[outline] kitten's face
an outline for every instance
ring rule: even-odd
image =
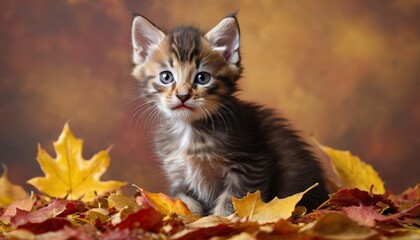
[[[140,83],[141,95],[167,117],[171,119],[191,122],[195,120],[202,119],[214,113],[227,104],[227,100],[236,90],[236,82],[241,73],[239,54],[239,31],[236,19],[232,17],[225,18],[214,28],[205,35],[195,28],[189,27],[177,27],[166,35],[146,19],[138,15],[133,21],[133,60],[135,64],[133,75]]]

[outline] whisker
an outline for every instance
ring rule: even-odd
[[[138,96],[130,100],[126,103],[125,102],[124,106],[128,105],[133,102],[135,101],[144,98],[140,95],[138,95]]]
[[[136,108],[135,112],[133,113],[131,118],[130,121],[129,125],[131,126],[131,125],[133,121],[135,117],[136,119],[136,127],[138,126],[139,122],[150,110],[154,108],[153,104],[150,102],[137,107]]]
[[[154,109],[156,107],[152,104],[148,104],[150,105],[146,105],[141,108],[138,108],[140,109],[136,111],[136,113],[133,117],[137,115],[138,115],[136,119],[136,128],[139,124],[140,121],[141,123],[141,119],[143,119],[146,115],[150,115]],[[130,122],[131,124],[131,121]]]

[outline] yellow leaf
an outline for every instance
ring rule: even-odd
[[[108,212],[106,209],[102,208],[91,208],[93,209],[89,209],[86,213],[87,218],[93,223],[94,223],[97,221],[99,221],[101,223],[103,223],[109,220],[108,213]]]
[[[115,225],[119,223],[124,219],[130,214],[140,209],[140,205],[133,199],[119,192],[115,193],[111,193],[107,200],[108,200],[108,207],[111,208],[115,208],[118,212],[111,217],[111,221],[113,225]]]
[[[370,191],[371,187],[373,186],[372,192],[376,194],[384,194],[385,192],[384,184],[382,180],[372,166],[363,162],[359,157],[353,155],[348,151],[343,151],[337,150],[318,144],[321,149],[329,156],[334,171],[337,175],[341,182],[345,187],[357,188],[361,190]]]
[[[34,177],[27,182],[32,185],[45,194],[54,197],[67,198],[73,200],[82,198],[83,202],[93,200],[96,196],[113,190],[126,184],[127,183],[116,181],[110,181],[102,182],[100,179],[101,175],[107,170],[110,162],[109,152],[110,148],[106,150],[101,151],[88,160],[82,158],[83,139],[76,139],[72,133],[67,123],[66,123],[58,140],[53,143],[56,154],[56,159],[52,158],[39,144],[38,149],[38,155],[37,159],[41,168],[45,175],[44,177]]]
[[[248,193],[244,198],[240,199],[232,198],[233,205],[236,212],[238,216],[243,217],[247,217],[251,221],[256,221],[260,223],[274,222],[291,217],[296,205],[302,198],[304,194],[319,184],[317,183],[307,189],[303,192],[298,193],[283,199],[280,199],[276,197],[268,203],[264,203],[261,198],[261,194],[259,190],[254,193]]]
[[[108,198],[108,202],[109,208],[116,207],[114,208],[118,211],[120,211],[123,209],[127,209],[131,211],[134,211],[138,209],[140,207],[139,206],[135,201],[134,199],[130,198],[125,195],[121,193],[112,193]]]
[[[1,177],[0,178],[0,207],[5,207],[9,205],[11,203],[17,200],[23,199],[28,197],[28,193],[19,185],[16,185],[10,182],[7,176],[7,170],[6,166],[3,166],[4,171]]]
[[[188,217],[193,219],[197,219],[197,217],[192,214],[187,205],[178,198],[177,199],[173,199],[166,195],[162,193],[152,193],[148,192],[145,190],[141,189],[142,196],[144,197],[147,202],[148,203],[162,214],[166,216],[169,216],[174,213],[181,216]]]

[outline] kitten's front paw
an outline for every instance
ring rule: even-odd
[[[184,194],[180,194],[178,197],[186,204],[193,215],[197,216],[201,216],[203,215],[203,211],[202,207],[199,202],[192,198]]]
[[[210,212],[214,215],[223,216],[225,217],[231,215],[234,211],[232,203],[229,201],[230,202],[225,201],[223,205],[222,203],[216,205],[216,207]]]

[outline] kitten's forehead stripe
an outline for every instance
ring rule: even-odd
[[[167,68],[168,66],[166,62],[164,61],[162,61],[157,64],[162,68]]]
[[[200,44],[202,35],[200,31],[195,28],[187,26],[183,26],[173,29],[168,35],[170,50],[175,54],[179,61],[184,62],[189,62],[196,58],[200,52]]]
[[[198,69],[200,67],[201,63],[201,59],[197,57],[195,61],[196,69]]]

